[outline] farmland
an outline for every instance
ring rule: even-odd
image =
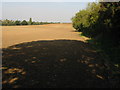
[[[2,29],[2,47],[5,48],[9,46],[25,42],[27,42],[41,40],[50,40],[63,39],[78,40],[85,40],[85,38],[83,38],[79,37],[79,32],[75,32],[71,24],[49,24],[47,25],[37,25],[21,26],[3,26]]]

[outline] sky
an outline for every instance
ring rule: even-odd
[[[0,0],[0,1],[5,2],[92,2],[97,0]]]
[[[42,1],[44,0],[39,0],[39,3],[38,0],[9,0],[9,3],[8,0],[2,0],[2,18],[0,18],[1,19],[19,20],[29,20],[30,17],[31,19],[32,17],[33,21],[54,22],[71,22],[71,19],[75,14],[76,13],[80,10],[85,9],[87,6],[88,2],[84,0],[84,2],[78,2],[78,0],[75,1],[75,0],[46,0]],[[90,0],[92,1],[94,0]],[[25,1],[27,2],[24,2]],[[74,1],[76,2],[73,2]]]

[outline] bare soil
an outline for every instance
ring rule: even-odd
[[[86,39],[82,37],[80,37],[78,32],[74,32],[74,30],[71,24],[49,24],[47,25],[35,25],[31,26],[33,25],[29,26],[3,26],[2,29],[2,48],[5,48],[9,46],[25,42],[35,41],[42,40],[50,40],[63,39],[76,40],[80,40],[84,41]]]

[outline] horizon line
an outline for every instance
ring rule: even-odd
[[[59,21],[38,21],[34,20],[31,22],[52,22],[56,23],[54,22],[59,23],[57,22],[64,23],[72,23],[72,21],[61,21],[63,22]],[[24,21],[22,20],[30,21],[25,19],[21,20],[17,20],[19,19],[14,20],[10,19],[0,19],[0,21],[7,20],[18,21],[16,20],[20,21]]]

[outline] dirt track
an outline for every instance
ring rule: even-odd
[[[3,35],[2,38],[2,47],[5,48],[9,46],[25,42],[35,41],[42,40],[52,40],[61,39],[78,40],[82,40],[83,42],[84,38],[80,37],[78,32],[74,32],[74,29],[73,29],[71,24],[50,24],[48,25],[41,25],[25,26],[3,26],[2,29],[3,30],[2,35]]]

